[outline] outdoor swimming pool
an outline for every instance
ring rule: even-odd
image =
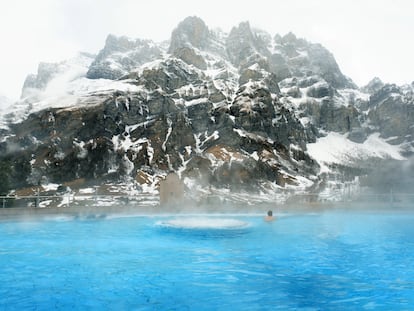
[[[45,220],[0,221],[0,310],[48,310],[52,309],[91,310],[341,310],[367,310],[414,309],[414,212],[389,213],[332,211],[312,214],[284,214],[273,223],[265,223],[260,215],[119,217],[94,218],[51,217]]]

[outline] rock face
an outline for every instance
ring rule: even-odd
[[[369,94],[373,94],[377,92],[382,88],[384,87],[384,83],[377,77],[375,77],[365,86],[362,87],[361,90]]]
[[[211,30],[198,17],[189,17],[179,24],[172,34],[168,50],[148,40],[134,40],[123,37],[108,36],[104,47],[79,77],[73,78],[71,91],[63,96],[48,100],[49,105],[38,107],[36,100],[28,90],[44,90],[67,69],[62,70],[63,63],[39,65],[38,75],[27,77],[23,93],[29,98],[20,103],[25,112],[21,118],[0,119],[6,125],[0,133],[0,164],[9,168],[4,178],[11,189],[49,182],[64,184],[81,179],[92,183],[113,182],[134,184],[142,189],[154,189],[168,172],[175,171],[191,190],[196,188],[271,193],[290,190],[315,192],[323,189],[331,177],[322,171],[320,163],[308,154],[308,145],[334,131],[361,145],[372,133],[377,133],[391,144],[401,144],[406,155],[412,154],[414,137],[413,86],[384,85],[376,79],[361,91],[351,80],[342,74],[332,54],[319,44],[310,43],[290,33],[284,36],[272,36],[263,31],[254,29],[246,22],[234,27],[229,34]],[[345,173],[350,181],[359,171],[353,167]]]
[[[145,63],[158,58],[161,56],[162,52],[161,48],[156,45],[150,40],[130,39],[126,37],[117,37],[113,35],[109,35],[106,40],[104,48],[99,53],[89,68],[86,76],[90,79],[117,79],[129,73],[132,69],[136,68]]]
[[[192,48],[196,48],[202,50],[206,48],[209,44],[210,36],[210,32],[204,21],[197,17],[188,17],[182,21],[172,33],[170,45],[169,49],[169,53],[174,54],[175,51],[184,47]]]
[[[226,41],[226,49],[230,60],[234,65],[246,68],[258,62],[263,67],[267,67],[268,65],[264,57],[267,57],[270,53],[264,40],[258,33],[253,32],[248,22],[242,22],[239,26],[232,29]]]
[[[303,39],[298,39],[293,33],[289,33],[283,37],[276,37],[274,51],[270,57],[271,63],[271,67],[280,78],[297,77],[310,77],[316,75],[322,78],[334,88],[356,88],[356,85],[348,78],[343,75],[332,54],[321,45],[310,43]]]
[[[197,17],[188,17],[178,25],[176,29],[172,33],[170,44],[168,52],[187,63],[203,70],[207,70],[207,64],[204,58],[201,56],[200,51],[207,49],[209,45],[210,37],[210,31],[203,21]]]
[[[368,117],[369,123],[371,130],[380,132],[382,137],[389,139],[392,143],[397,144],[405,143],[411,145],[414,140],[414,90],[411,86],[399,87],[393,84],[387,84],[371,95],[369,103],[369,109],[366,113]]]

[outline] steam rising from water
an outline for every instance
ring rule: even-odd
[[[239,229],[248,227],[249,223],[240,220],[228,218],[222,218],[200,217],[196,217],[192,218],[178,218],[165,221],[160,221],[156,224],[163,227],[177,228],[186,229]]]

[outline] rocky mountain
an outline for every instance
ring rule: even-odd
[[[334,198],[347,187],[361,188],[361,178],[376,170],[371,163],[404,162],[414,151],[413,84],[402,86],[384,84],[377,78],[361,89],[342,73],[332,54],[322,46],[299,38],[292,34],[272,36],[243,22],[228,33],[210,29],[199,17],[188,17],[174,29],[168,44],[108,35],[104,48],[96,56],[81,54],[76,60],[54,64],[40,64],[38,73],[27,78],[23,88],[22,100],[16,104],[12,113],[3,114],[0,119],[3,129],[0,133],[0,161],[5,168],[3,192],[14,191],[40,184],[58,184],[75,188],[106,184],[119,189],[127,185],[143,192],[156,192],[160,180],[171,171],[177,172],[191,195],[215,195],[232,197],[235,193],[249,201],[255,196],[264,200],[284,199],[297,193]]]
[[[90,79],[117,79],[127,74],[132,70],[143,64],[161,57],[162,55],[162,49],[153,42],[149,40],[132,39],[125,37],[117,37],[113,35],[109,35],[106,40],[104,48],[101,50],[91,64],[87,72],[86,77]]]

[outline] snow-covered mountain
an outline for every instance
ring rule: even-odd
[[[161,179],[170,171],[176,171],[193,195],[217,195],[236,198],[268,200],[281,199],[298,193],[335,198],[347,185],[356,188],[372,185],[367,177],[384,163],[406,163],[414,151],[414,85],[397,86],[383,83],[377,78],[361,89],[342,73],[332,54],[322,46],[299,38],[292,34],[272,36],[243,22],[228,33],[210,29],[199,17],[188,17],[173,30],[170,41],[159,44],[150,41],[109,35],[103,48],[97,55],[79,54],[76,58],[56,64],[40,64],[37,75],[29,75],[24,84],[21,100],[15,104],[13,112],[1,115],[0,143],[1,161],[9,165],[8,189],[18,189],[41,183],[51,183],[74,186],[108,183],[132,187],[142,191],[155,192]]]

